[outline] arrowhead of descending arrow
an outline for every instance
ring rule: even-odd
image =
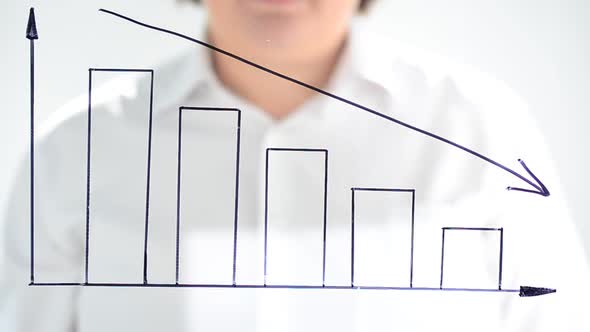
[[[525,286],[521,286],[519,296],[522,297],[526,297],[539,296],[548,294],[557,292],[556,291],[556,289],[545,288],[537,287]]]
[[[35,40],[38,39],[38,35],[36,25],[35,15],[34,12],[34,8],[30,8],[30,10],[28,22],[26,32],[26,38],[31,40]]]
[[[550,196],[550,192],[547,188],[531,170],[526,165],[523,160],[519,159],[518,161],[529,175],[533,178],[536,184],[529,180],[518,174],[513,173],[535,188],[535,190],[515,187],[507,187],[508,190],[524,192],[538,194],[546,197]]]

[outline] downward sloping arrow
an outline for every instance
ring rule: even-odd
[[[174,31],[147,24],[112,11],[105,9],[100,9],[99,11],[115,16],[132,23],[139,25],[143,27],[161,32],[181,38],[208,48],[216,52],[275,76],[291,82],[295,84],[349,105],[361,110],[372,114],[390,122],[397,124],[430,137],[447,144],[462,150],[491,164],[513,175],[528,184],[531,188],[524,188],[509,186],[507,190],[537,194],[546,197],[550,195],[550,193],[546,186],[532,172],[523,161],[519,159],[521,165],[532,180],[509,168],[475,151],[443,137],[419,128],[407,123],[379,112],[368,107],[321,89],[258,64],[232,53],[205,42]]]

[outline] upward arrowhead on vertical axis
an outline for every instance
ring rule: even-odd
[[[30,40],[34,40],[38,39],[38,35],[36,25],[35,15],[34,12],[34,8],[30,8],[29,18],[28,20],[26,32],[26,38]]]

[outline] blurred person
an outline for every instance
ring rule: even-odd
[[[237,284],[262,284],[262,221],[265,215],[265,150],[270,147],[320,148],[329,150],[326,285],[350,285],[351,187],[416,188],[416,240],[413,287],[438,287],[442,227],[504,227],[503,289],[529,284],[558,288],[558,293],[536,299],[521,299],[513,294],[475,294],[411,291],[396,292],[160,288],[58,287],[26,287],[29,271],[27,160],[22,164],[4,220],[5,233],[0,306],[0,322],[7,331],[230,331],[421,330],[464,331],[582,331],[590,328],[586,316],[588,271],[550,159],[525,103],[499,82],[477,72],[410,49],[380,37],[362,15],[373,5],[370,0],[207,0],[203,5],[209,16],[198,37],[263,66],[453,140],[515,167],[521,156],[553,191],[551,197],[502,190],[520,180],[449,146],[199,46],[155,69],[148,270],[147,279],[153,284],[174,284],[179,106],[240,108],[241,112],[241,149],[237,275]],[[150,81],[144,77],[123,77],[93,91],[89,268],[89,282],[142,283],[148,101]],[[180,283],[232,284],[232,268],[235,153],[235,114],[216,116],[184,112],[182,126]],[[87,95],[56,112],[38,135],[36,162],[35,278],[37,282],[84,282]],[[321,196],[305,190],[322,182],[322,161],[293,158],[274,162],[269,181],[276,188],[289,188],[270,198],[269,284],[321,284],[317,257],[321,257]],[[408,215],[382,197],[365,201],[363,219],[367,232],[359,230],[357,248],[373,248],[357,256],[360,266],[383,275],[358,281],[358,285],[382,281],[384,286],[408,287],[408,254],[391,265],[397,251],[408,253],[410,242],[382,238],[408,232]],[[448,243],[459,266],[445,268],[445,284],[479,288],[498,287],[498,244],[496,236],[477,234],[475,240],[458,236]],[[379,258],[373,254],[387,247]]]

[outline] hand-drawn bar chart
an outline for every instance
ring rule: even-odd
[[[31,82],[31,159],[30,242],[31,246],[30,265],[31,276],[29,285],[34,286],[129,287],[170,287],[189,288],[312,289],[404,291],[444,291],[467,292],[517,293],[522,297],[542,295],[555,292],[554,289],[526,286],[522,286],[518,289],[502,289],[503,237],[503,228],[475,228],[443,227],[442,232],[441,264],[440,269],[440,284],[435,287],[416,287],[413,282],[414,274],[414,251],[415,199],[416,191],[412,189],[391,189],[358,187],[350,188],[352,192],[351,208],[352,212],[350,235],[350,252],[342,253],[351,257],[350,284],[326,284],[326,248],[328,185],[328,150],[324,148],[278,148],[270,147],[266,149],[265,184],[264,251],[259,253],[264,256],[264,283],[255,284],[240,284],[236,282],[237,241],[239,222],[238,210],[240,175],[240,141],[241,113],[239,109],[233,108],[179,107],[178,116],[178,142],[176,216],[176,266],[174,283],[150,283],[148,279],[148,235],[149,231],[151,155],[154,71],[150,69],[93,68],[89,70],[86,187],[85,238],[84,282],[40,282],[35,279],[35,260],[34,181],[34,45],[38,37],[33,8],[31,9],[28,22],[26,38],[30,40]],[[150,101],[148,113],[149,121],[148,131],[146,135],[148,149],[146,162],[147,172],[145,198],[145,218],[144,222],[142,283],[95,282],[88,279],[92,264],[89,258],[89,252],[93,249],[89,240],[92,229],[92,217],[90,213],[91,193],[92,111],[92,74],[99,71],[116,72],[142,72],[150,74]],[[235,112],[237,117],[236,138],[234,216],[233,225],[233,266],[231,283],[181,283],[179,279],[180,273],[179,263],[182,257],[180,250],[180,235],[182,231],[181,208],[181,193],[182,129],[184,112]],[[317,253],[322,256],[322,283],[317,285],[289,284],[267,284],[268,228],[270,153],[319,153],[324,155],[322,252]],[[355,252],[358,248],[355,237],[356,228],[355,194],[362,191],[381,192],[390,192],[411,195],[411,218],[406,222],[411,225],[410,244],[410,269],[408,285],[392,286],[381,286],[377,285],[363,286],[357,285],[355,281]],[[500,232],[499,274],[497,288],[445,288],[443,284],[445,249],[444,234],[451,231],[488,232]],[[442,137],[405,123],[362,105],[272,70],[199,40],[168,30],[143,23],[114,12],[102,9],[103,12],[144,27],[178,37],[200,45],[252,67],[339,101],[398,125],[427,136],[461,150],[485,161],[511,174],[530,185],[533,189],[508,187],[510,190],[537,194],[545,197],[549,196],[549,191],[521,160],[520,163],[533,180],[526,177],[477,152]]]

